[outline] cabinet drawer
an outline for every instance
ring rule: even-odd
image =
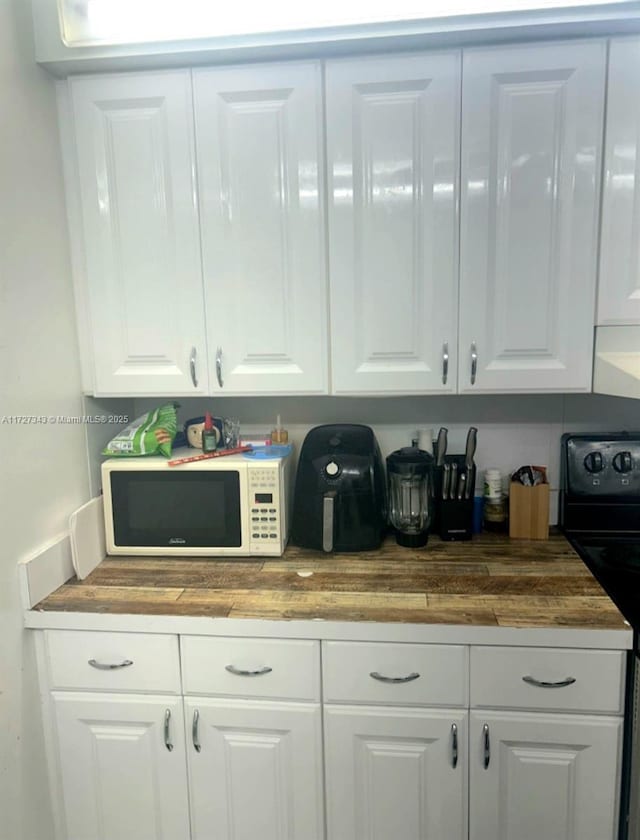
[[[178,640],[176,635],[71,631],[46,631],[46,645],[49,667],[50,689],[77,689],[115,691],[132,691],[150,693],[160,692],[177,694],[181,693]]]
[[[323,648],[323,675],[324,697],[326,702],[381,703],[399,705],[419,705],[466,706],[468,697],[468,650],[464,646],[376,643],[325,642]]]
[[[623,712],[624,690],[625,654],[619,651],[605,651],[565,649],[496,647],[474,647],[471,651],[471,707],[517,708],[587,712],[619,713]]]
[[[320,697],[320,670],[319,643],[315,641],[231,638],[219,638],[182,636],[181,645],[184,691],[190,693],[253,698],[268,698],[319,701]]]

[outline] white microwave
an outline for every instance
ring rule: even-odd
[[[191,462],[170,468],[164,456],[114,458],[102,463],[102,475],[107,553],[112,555],[209,556],[278,556],[283,553],[288,539],[291,493],[290,479],[291,455],[276,457],[240,454]],[[176,450],[172,458],[191,456],[194,450]]]

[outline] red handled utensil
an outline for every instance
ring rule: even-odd
[[[198,455],[182,458],[170,460],[167,462],[170,467],[178,466],[182,464],[231,455],[238,454],[249,451],[250,451],[254,448],[250,445],[245,445],[225,450],[220,450],[209,453],[205,453]]]

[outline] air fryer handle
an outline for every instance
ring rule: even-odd
[[[324,493],[323,502],[322,539],[323,552],[332,552],[334,545],[334,508],[336,495],[336,491],[335,490]]]

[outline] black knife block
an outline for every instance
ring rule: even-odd
[[[473,510],[475,490],[476,468],[474,464],[466,480],[471,487],[469,499],[442,499],[442,491],[444,472],[443,466],[436,466],[434,472],[434,531],[438,533],[442,540],[450,541],[461,540],[470,540],[472,536]],[[444,461],[450,465],[456,462],[459,476],[460,471],[466,472],[464,455],[446,455]]]

